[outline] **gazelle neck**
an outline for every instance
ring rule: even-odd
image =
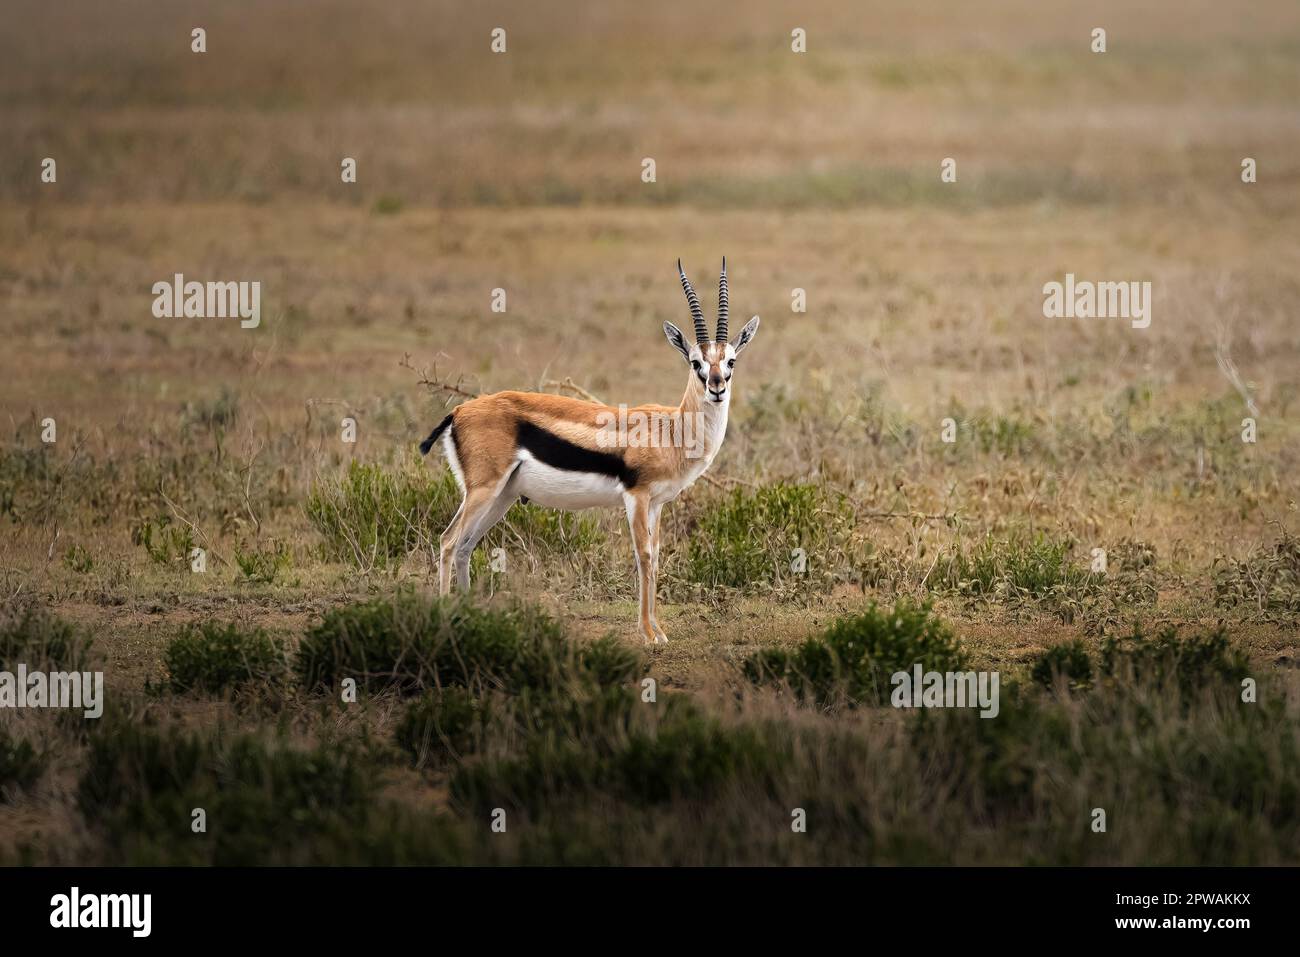
[[[703,448],[703,460],[710,463],[724,440],[727,426],[732,389],[727,389],[722,402],[710,402],[705,399],[699,386],[699,381],[692,372],[688,378],[685,393],[679,407],[682,416],[695,418],[698,423],[698,432]]]

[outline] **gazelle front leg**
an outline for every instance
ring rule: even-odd
[[[644,643],[656,643],[657,637],[653,622],[654,588],[654,555],[650,516],[650,508],[647,498],[627,493],[624,497],[633,543],[639,590],[639,615],[638,628]]]
[[[667,637],[657,620],[655,609],[657,602],[657,578],[659,561],[660,531],[659,521],[662,505],[654,505],[650,507],[649,522],[652,552],[650,582],[650,621],[657,643],[668,643]]]

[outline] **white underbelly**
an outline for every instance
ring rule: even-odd
[[[523,458],[511,483],[511,489],[532,502],[548,507],[575,510],[597,507],[622,507],[624,489],[618,479],[602,474],[558,469],[531,458]]]

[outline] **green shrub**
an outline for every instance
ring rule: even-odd
[[[84,575],[94,569],[94,561],[85,547],[78,544],[73,544],[65,552],[63,558],[63,564],[68,569]]]
[[[1087,688],[1093,681],[1093,667],[1085,645],[1082,641],[1075,640],[1051,647],[1037,657],[1031,667],[1031,676],[1034,681],[1048,688],[1054,687],[1059,677],[1063,677],[1071,689]]]
[[[765,649],[745,660],[743,670],[749,680],[761,684],[786,682],[799,697],[825,706],[842,701],[851,705],[885,703],[890,697],[892,675],[920,664],[925,671],[958,672],[966,669],[966,656],[957,639],[939,618],[932,614],[929,605],[902,600],[892,609],[884,609],[873,603],[858,616],[837,619],[821,635],[810,637],[792,652],[779,649]]]
[[[515,503],[507,512],[502,522],[489,533],[489,543],[507,542],[509,534],[515,536],[524,549],[540,557],[583,553],[602,544],[606,538],[597,521],[592,515],[547,508],[532,504]]]
[[[1283,528],[1279,538],[1266,548],[1256,550],[1241,561],[1216,559],[1214,570],[1215,603],[1223,607],[1250,606],[1267,616],[1281,613],[1284,617],[1300,612],[1300,537],[1292,535]]]
[[[79,785],[78,804],[88,823],[99,831],[114,860],[129,864],[211,864],[225,866],[307,863],[331,859],[335,844],[354,845],[371,821],[378,783],[371,767],[356,747],[341,745],[301,749],[284,738],[245,734],[199,733],[112,719],[92,736],[85,770]],[[207,832],[192,831],[194,809],[204,810]]]
[[[265,548],[255,547],[247,550],[237,545],[234,551],[234,560],[245,580],[252,582],[272,583],[282,570],[289,568],[293,561],[292,552],[286,544],[282,542]]]
[[[481,607],[464,598],[430,599],[404,593],[393,599],[379,599],[334,610],[306,634],[297,653],[297,671],[306,689],[332,687],[348,676],[370,691],[392,687],[406,691],[455,686],[516,692],[524,688],[558,689],[577,684],[597,684],[631,680],[641,668],[639,655],[608,640],[584,646],[567,640],[561,626],[539,609],[523,604],[497,608]]]
[[[945,817],[967,820],[997,839],[999,847],[1018,846],[1006,859],[1026,863],[1078,864],[1127,862],[1192,864],[1248,864],[1292,858],[1277,851],[1300,831],[1300,737],[1295,720],[1277,700],[1246,705],[1230,694],[1207,700],[1192,687],[1098,681],[1087,695],[1067,701],[1038,692],[1034,686],[1006,685],[999,717],[987,720],[963,708],[918,713],[910,731],[919,766],[953,798]],[[1108,825],[1109,846],[1099,846],[1086,828],[1092,808],[1100,804],[1112,809]]]
[[[13,671],[18,664],[25,664],[30,670],[64,671],[86,671],[90,656],[90,641],[72,626],[34,605],[11,606],[0,612],[0,670]]]
[[[557,800],[611,800],[634,806],[709,798],[731,784],[765,782],[788,758],[786,752],[767,741],[756,726],[726,726],[686,698],[666,697],[657,705],[645,704],[629,689],[610,689],[582,700],[556,701],[540,710],[541,726],[523,738],[523,747],[515,754],[460,765],[450,781],[453,801],[476,814],[498,806],[523,808],[538,813]]]
[[[205,622],[199,625],[187,625],[168,644],[164,656],[170,688],[178,692],[198,691],[217,693],[255,683],[273,683],[282,679],[286,671],[286,655],[282,644],[260,629],[245,629],[234,623]]]
[[[1153,637],[1147,637],[1136,624],[1131,633],[1122,637],[1108,636],[1102,640],[1100,670],[1106,677],[1139,683],[1150,683],[1160,686],[1175,684],[1187,695],[1194,694],[1198,689],[1215,686],[1221,683],[1238,684],[1250,674],[1247,657],[1232,646],[1224,629],[1220,627],[1211,632],[1180,638],[1175,626],[1165,626]]]
[[[424,696],[408,706],[395,731],[395,737],[399,745],[412,756],[418,766],[432,757],[453,757],[473,751],[491,719],[490,699],[472,694],[465,688],[449,687],[438,693]]]
[[[166,566],[188,566],[191,552],[195,546],[191,529],[174,524],[169,516],[163,516],[155,521],[146,520],[135,526],[132,532],[133,542],[143,548],[154,563]]]
[[[433,548],[459,506],[460,492],[451,473],[412,463],[397,469],[386,469],[377,464],[366,464],[353,460],[344,476],[315,482],[305,505],[306,516],[324,538],[326,556],[334,560],[347,561],[362,569],[385,568],[402,559],[415,548]]]
[[[0,801],[5,800],[13,792],[30,788],[40,776],[45,766],[45,760],[28,741],[12,737],[6,729],[0,727]]]
[[[684,576],[688,581],[708,587],[722,586],[741,589],[778,584],[797,586],[824,581],[837,570],[836,566],[850,564],[844,558],[853,526],[852,509],[844,498],[819,486],[777,483],[752,490],[740,487],[705,508],[689,534]],[[801,572],[794,569],[795,549],[802,549],[806,562]]]
[[[1035,432],[1033,424],[1017,418],[1000,415],[972,419],[967,424],[981,450],[986,453],[995,452],[1004,457],[1013,457],[1023,455],[1035,448]]]
[[[1102,578],[1069,561],[1073,544],[1066,540],[1052,538],[1040,532],[1030,537],[1020,533],[1000,540],[988,535],[971,550],[956,546],[933,581],[936,587],[945,587],[966,595],[989,598],[1023,598],[1074,597],[1097,589]]]
[[[608,635],[583,644],[578,653],[578,665],[583,674],[589,676],[592,682],[601,687],[624,684],[638,677],[643,672],[643,660],[641,654],[633,647],[613,635]]]

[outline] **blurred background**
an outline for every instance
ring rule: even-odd
[[[293,381],[299,373],[373,392],[403,379],[395,358],[444,352],[491,388],[517,386],[557,370],[608,392],[608,372],[572,350],[578,345],[659,350],[619,372],[631,400],[676,398],[680,375],[659,340],[659,320],[686,316],[672,269],[680,255],[701,291],[713,288],[721,255],[729,255],[736,311],[765,315],[765,347],[750,360],[765,378],[853,370],[881,379],[900,401],[1031,385],[1040,404],[1090,357],[1109,387],[1145,376],[1206,389],[1222,384],[1212,345],[1224,336],[1264,392],[1282,386],[1268,366],[1295,367],[1294,340],[1284,322],[1297,303],[1295,206],[1300,195],[1300,8],[1289,2],[1046,3],[1038,2],[587,3],[317,2],[5,2],[0,52],[0,304],[12,346],[4,405],[24,402],[44,385],[77,386],[59,399],[87,415],[153,399],[158,387],[199,388],[248,373],[250,357],[274,341],[289,402],[322,387]],[[261,279],[266,323],[257,335],[152,319],[149,285],[178,271],[197,279]],[[1070,271],[1084,278],[1156,282],[1154,326],[1141,334],[1101,322],[1048,323],[1041,318],[1041,285]],[[509,291],[506,316],[488,311],[491,288]],[[1240,183],[1242,157],[1258,159],[1259,183]],[[40,182],[40,161],[58,160],[58,184]],[[792,288],[807,289],[808,313],[790,313]],[[339,181],[342,157],[357,159],[357,183]],[[942,184],[938,164],[954,157],[959,182]],[[490,31],[507,29],[507,53],[490,53]],[[207,30],[207,53],[190,52],[190,30]],[[1095,26],[1107,29],[1107,53],[1089,51]],[[642,158],[656,159],[657,183],[641,182]],[[807,54],[791,52],[792,29],[806,30]]]

